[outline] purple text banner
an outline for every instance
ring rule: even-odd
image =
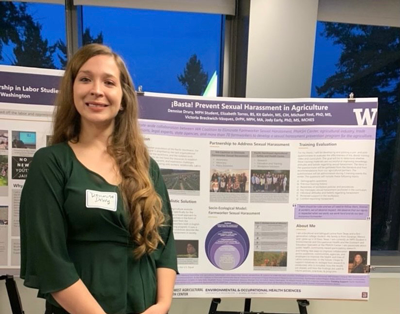
[[[53,105],[57,94],[60,82],[61,76],[30,73],[21,73],[4,71],[0,68],[0,102],[4,103],[38,105]]]
[[[320,99],[309,99],[302,101],[281,100],[269,102],[265,99],[241,99],[229,98],[213,99],[197,97],[187,98],[151,96],[139,96],[140,116],[143,119],[177,122],[211,124],[259,125],[277,126],[328,125],[357,126],[376,126],[377,116],[377,100],[360,100],[356,102],[345,102],[332,99],[328,101]]]

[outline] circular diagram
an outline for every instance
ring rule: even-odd
[[[206,238],[205,244],[206,254],[210,262],[216,267],[223,270],[231,270],[240,266],[247,258],[249,251],[249,239],[244,229],[235,222],[226,221],[217,224],[210,230]]]

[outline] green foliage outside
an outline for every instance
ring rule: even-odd
[[[14,4],[13,2],[2,1],[0,4],[0,60],[4,60],[3,51],[3,46],[13,44],[13,56],[9,57],[12,65],[45,68],[57,68],[54,62],[55,58],[58,58],[61,69],[65,68],[67,60],[67,50],[64,41],[60,39],[55,44],[50,44],[47,39],[43,39],[42,34],[42,26],[39,22],[35,22],[32,16],[26,12],[29,4],[23,3]],[[84,45],[90,43],[103,43],[103,35],[101,33],[96,36],[91,36],[89,28],[85,28],[82,40]]]
[[[202,95],[207,87],[208,78],[208,74],[204,71],[200,60],[198,59],[196,53],[190,57],[190,58],[186,64],[185,68],[182,74],[178,76],[178,80],[183,86],[186,90],[189,95]]]
[[[27,18],[26,24],[23,28],[21,32],[20,40],[16,43],[14,50],[13,48],[14,58],[13,65],[20,66],[34,67],[49,68],[56,68],[54,64],[52,55],[53,49],[49,46],[48,41],[42,38],[41,33],[42,26],[38,23],[35,23],[31,18]]]
[[[58,49],[60,51],[56,54],[61,64],[61,68],[63,69],[66,67],[67,61],[67,47],[65,43],[60,38],[54,46],[54,47]],[[92,37],[90,33],[90,29],[86,28],[83,34],[82,39],[83,45],[85,45],[93,43],[97,43],[102,44],[103,42],[103,35],[101,31],[96,37]]]
[[[26,5],[27,4],[23,3],[16,7],[12,2],[6,2],[2,1],[4,2],[0,2],[0,60],[3,60],[2,52],[3,50],[3,46],[12,43],[16,44],[20,42],[20,34],[21,29],[24,25],[27,18],[26,9]]]

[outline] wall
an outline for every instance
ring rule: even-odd
[[[289,97],[310,97],[316,25],[318,10],[318,0],[304,0],[300,1],[286,0],[252,0],[250,6],[250,19],[246,97],[266,97],[270,98]]]

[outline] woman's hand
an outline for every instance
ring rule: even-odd
[[[170,307],[172,302],[173,290],[176,276],[176,272],[174,270],[167,268],[158,268],[156,276],[157,276],[157,302],[144,311],[142,314],[164,314],[168,313]]]
[[[158,303],[150,307],[141,314],[167,314],[169,309],[169,305],[168,304]]]
[[[52,293],[53,298],[68,312],[74,314],[106,314],[98,303],[91,294],[87,288],[81,280],[79,280],[67,288],[62,290]]]

